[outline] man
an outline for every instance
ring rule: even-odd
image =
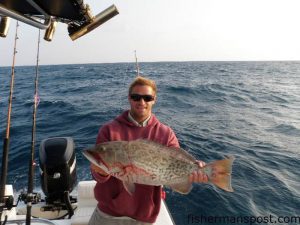
[[[94,190],[95,198],[99,202],[89,222],[89,225],[104,224],[108,225],[111,224],[150,224],[154,223],[160,210],[162,187],[138,184],[137,183],[135,191],[131,196],[125,189],[121,180],[107,174],[102,170],[92,164],[91,167],[92,174],[97,183]],[[129,91],[128,98],[130,105],[130,110],[124,112],[114,120],[102,126],[98,133],[97,144],[104,142],[121,140],[128,141],[139,139],[148,139],[159,143],[169,147],[179,147],[178,141],[172,129],[160,122],[152,113],[152,108],[156,101],[157,97],[157,88],[154,81],[138,76],[130,86]],[[207,182],[207,176],[200,172],[195,172],[189,176],[190,182]],[[205,166],[204,162],[199,162],[200,167]]]

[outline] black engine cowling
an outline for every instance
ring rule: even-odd
[[[76,166],[75,145],[73,139],[70,137],[57,137],[43,140],[40,146],[39,154],[40,160],[41,178],[41,182],[42,190],[46,196],[46,200],[49,204],[55,201],[59,201],[63,202],[65,192],[71,192],[76,184],[77,180],[76,171]]]

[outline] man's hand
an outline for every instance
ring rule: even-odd
[[[205,173],[200,171],[201,170],[196,170],[198,171],[194,171],[191,175],[190,173],[189,180],[192,184],[193,182],[198,183],[206,183],[208,182],[208,178],[206,174]],[[203,168],[206,165],[205,162],[201,161],[197,161],[197,162],[199,166],[199,168]]]
[[[110,175],[108,174],[103,170],[95,165],[91,163],[91,167],[90,165],[91,170],[92,170],[97,173],[101,175],[102,176],[106,176]]]

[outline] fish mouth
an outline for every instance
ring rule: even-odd
[[[108,164],[104,161],[100,155],[93,151],[88,150],[84,150],[86,151],[83,151],[83,155],[92,163],[104,170],[106,172],[108,172],[110,170]]]

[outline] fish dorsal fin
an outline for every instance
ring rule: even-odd
[[[152,146],[151,150],[152,149],[156,151],[160,151],[160,153],[170,155],[170,157],[173,157],[183,161],[190,162],[195,162],[196,160],[193,156],[183,149],[181,148],[172,147],[168,147],[154,141],[152,141],[144,139],[137,139],[139,140],[131,141],[134,145],[134,142],[137,142],[143,145],[150,146]]]

